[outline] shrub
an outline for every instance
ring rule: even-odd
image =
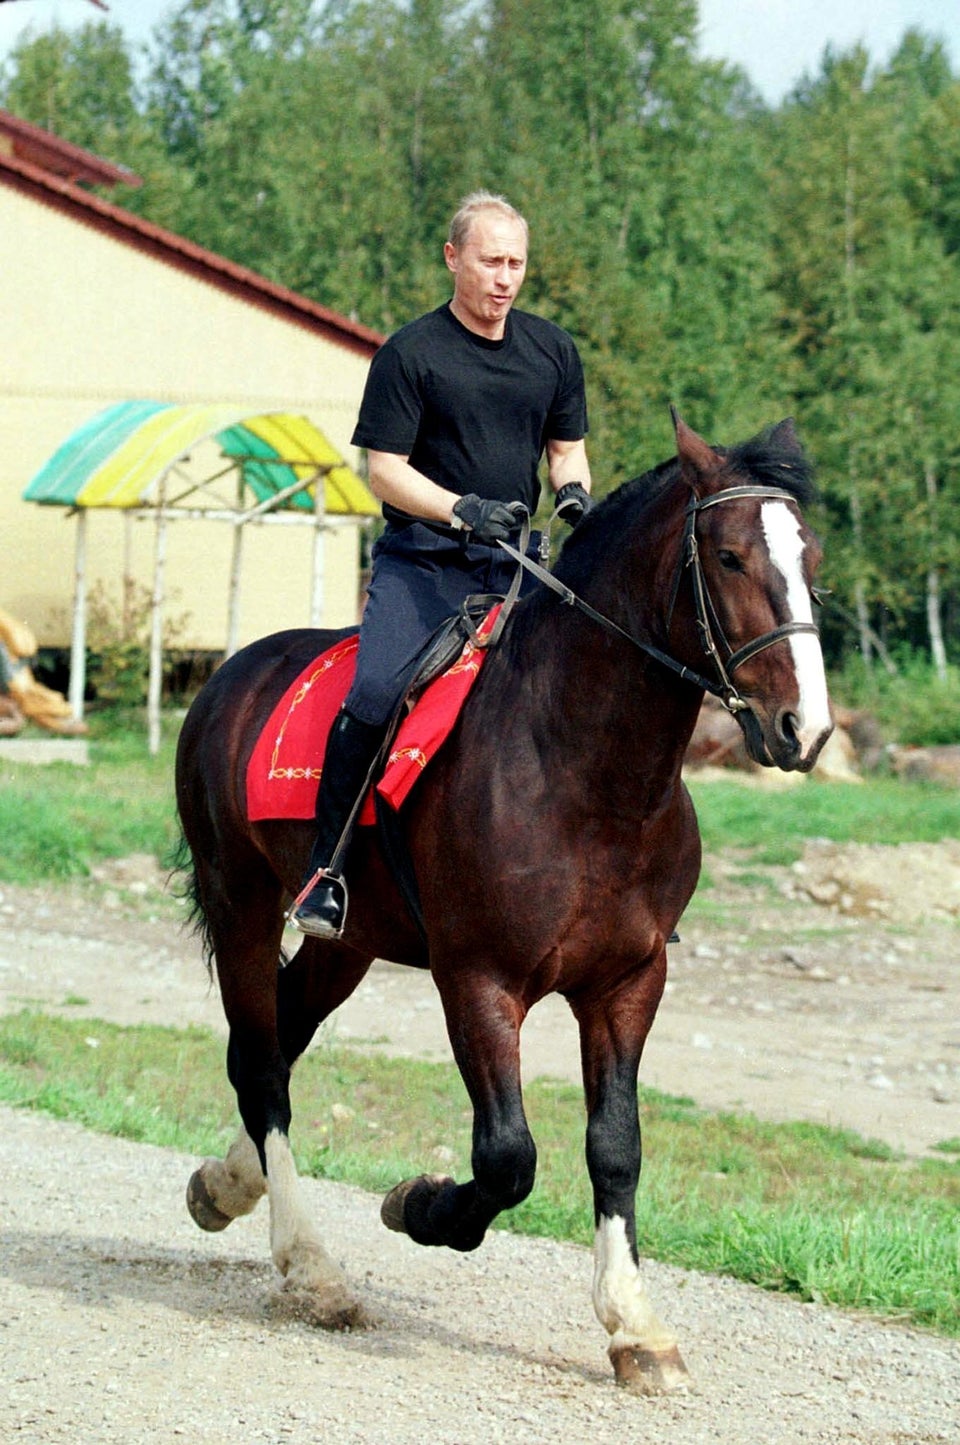
[[[131,708],[143,705],[146,699],[149,667],[149,644],[151,617],[151,590],[131,580],[125,585],[123,604],[118,609],[100,582],[94,585],[88,597],[87,623],[89,647],[87,673],[89,683],[98,703],[120,708]],[[169,647],[181,636],[189,619],[189,613],[177,618],[164,620],[164,646]]]
[[[860,656],[848,659],[842,671],[831,678],[831,689],[835,700],[851,708],[867,710],[877,718],[888,741],[919,746],[960,743],[960,670],[950,667],[945,679],[939,678],[928,660],[922,654],[908,653],[897,658],[898,671],[895,676],[878,667],[868,672]]]

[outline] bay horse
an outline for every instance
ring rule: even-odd
[[[452,1049],[473,1105],[472,1179],[462,1183],[430,1173],[396,1186],[382,1203],[383,1222],[422,1244],[473,1250],[497,1216],[532,1190],[537,1159],[521,1095],[519,1031],[530,1006],[554,990],[566,999],[579,1025],[587,1117],[586,1156],[595,1208],[594,1302],[617,1380],[644,1394],[674,1388],[687,1376],[676,1338],[657,1317],[640,1282],[634,1204],[642,1158],[636,1086],[641,1053],[664,989],[668,942],[695,888],[700,866],[700,833],[680,769],[705,689],[718,693],[737,716],[753,759],[786,770],[809,771],[833,725],[812,601],[820,549],[800,510],[813,497],[811,471],[789,420],[734,448],[712,448],[673,413],[678,456],[624,485],[594,508],[567,540],[550,582],[517,602],[450,735],[405,807],[405,837],[422,905],[419,926],[404,900],[375,827],[358,829],[347,864],[351,901],[345,935],[336,943],[305,937],[289,963],[281,953],[285,905],[298,888],[312,840],[310,822],[247,821],[244,780],[250,751],[280,695],[319,652],[344,635],[295,629],[256,641],[226,662],[200,692],[181,727],[175,785],[196,924],[216,970],[229,1029],[228,1076],[236,1092],[243,1129],[223,1160],[205,1159],[188,1185],[188,1207],[198,1226],[219,1230],[269,1196],[271,1252],[285,1283],[319,1324],[339,1328],[367,1322],[361,1301],[325,1248],[302,1202],[289,1144],[289,1072],[323,1020],[352,993],[376,957],[430,970],[441,998]]]

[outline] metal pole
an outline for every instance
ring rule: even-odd
[[[77,526],[75,550],[75,575],[69,687],[69,701],[74,721],[82,721],[85,686],[86,586],[86,540],[87,514],[85,509],[77,509]]]
[[[325,472],[314,478],[314,533],[312,571],[312,582],[310,616],[310,626],[319,628],[322,622],[324,609],[325,567],[325,540],[324,536],[325,514]]]
[[[225,657],[229,658],[237,651],[239,635],[239,603],[244,527],[244,522],[235,522],[233,529],[233,544],[229,586],[227,643]]]
[[[166,549],[165,477],[160,487],[155,536],[154,583],[151,604],[151,632],[147,704],[148,744],[150,755],[158,753],[160,742],[160,711],[162,683],[162,644]]]
[[[240,466],[237,478],[237,517],[233,525],[233,542],[228,597],[228,613],[227,640],[225,657],[230,658],[238,650],[239,638],[240,586],[244,532],[243,502],[244,498],[244,473]]]

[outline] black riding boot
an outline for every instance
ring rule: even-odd
[[[348,899],[341,871],[348,839],[343,836],[353,826],[355,810],[365,786],[370,768],[384,737],[384,728],[362,723],[342,709],[334,722],[327,744],[321,773],[316,806],[317,831],[303,885],[309,891],[301,893],[288,916],[290,923],[302,933],[333,940],[342,936]],[[334,871],[325,872],[309,887],[316,874],[331,867],[335,863]]]

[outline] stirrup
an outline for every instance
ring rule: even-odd
[[[349,897],[345,879],[341,874],[332,872],[329,868],[320,867],[308,880],[284,914],[285,921],[298,931],[306,936],[330,940],[339,940],[343,934],[348,909]],[[339,925],[335,925],[318,916],[312,919],[308,913],[306,920],[297,916],[301,907],[312,892],[326,878],[342,893],[342,904]],[[314,927],[308,926],[313,921]]]

